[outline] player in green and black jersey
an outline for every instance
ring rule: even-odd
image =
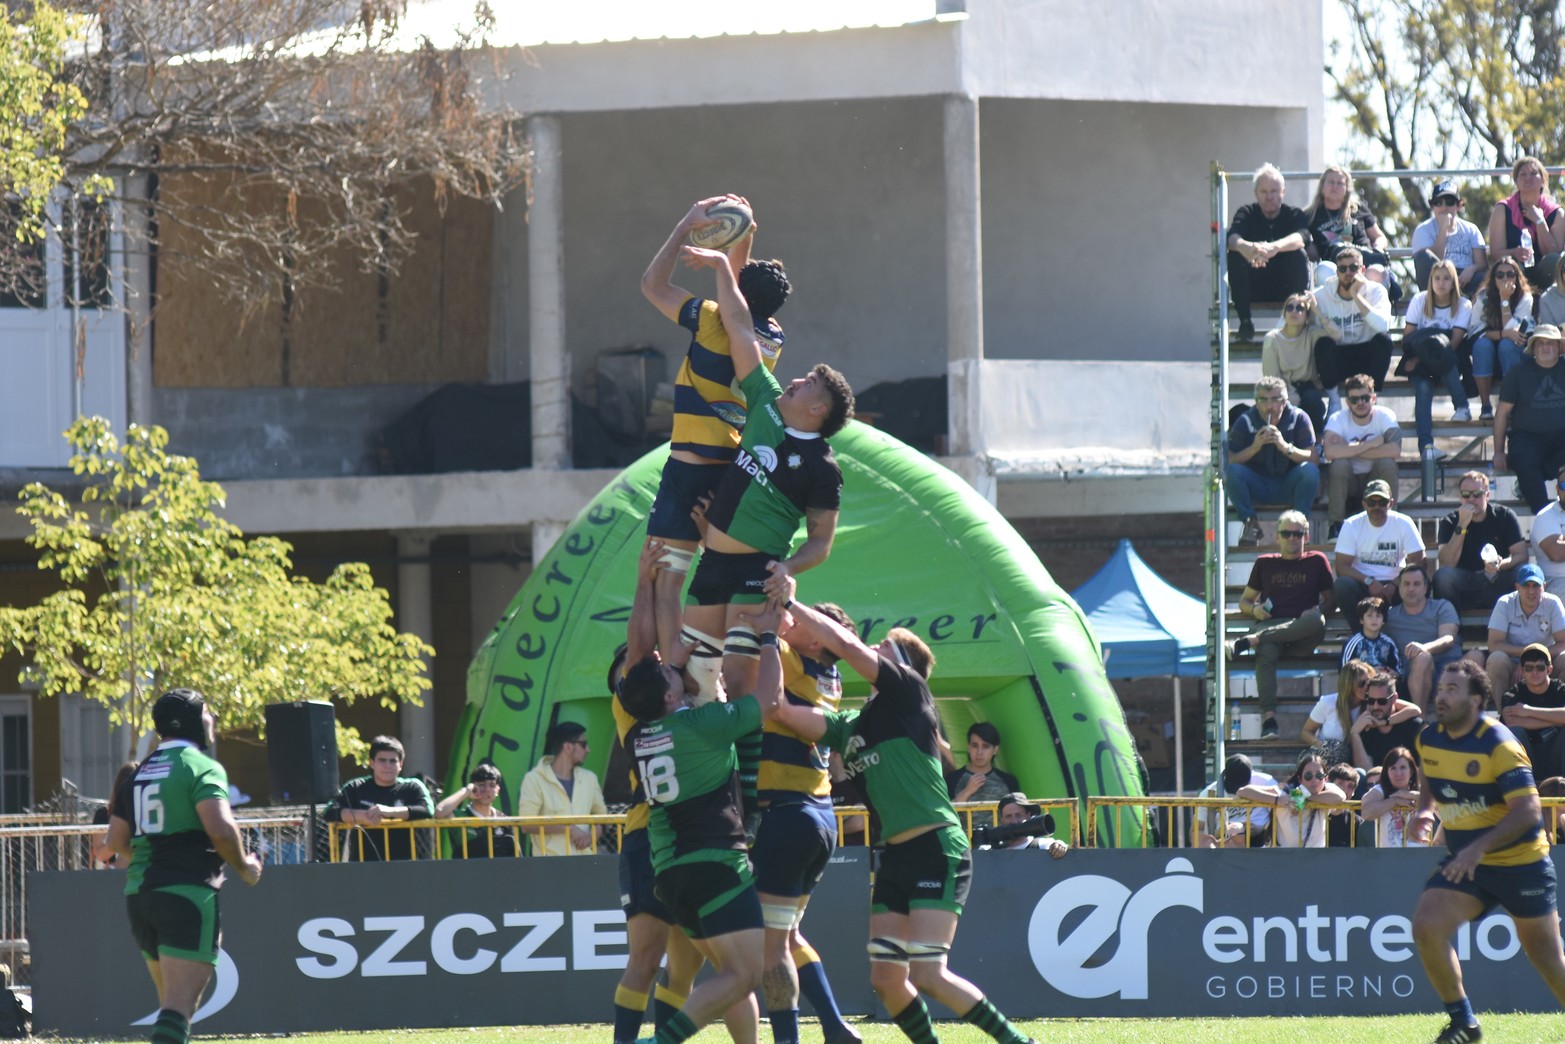
[[[940,759],[938,717],[927,682],[935,656],[917,636],[903,628],[894,628],[876,648],[866,646],[852,629],[792,601],[794,582],[789,578],[782,591],[797,628],[811,634],[875,687],[861,710],[829,712],[784,701],[773,704],[767,714],[801,736],[841,751],[848,774],[863,780],[870,807],[879,815],[886,844],[873,887],[869,947],[872,986],[897,1025],[916,1044],[934,1044],[937,1040],[921,993],[931,996],[1003,1044],[1024,1044],[1026,1040],[973,984],[949,971],[947,958],[971,884],[972,862],[968,842],[946,791]]]
[[[745,606],[756,606],[778,590],[784,578],[821,564],[829,555],[837,523],[842,474],[826,440],[840,430],[853,415],[854,394],[842,374],[822,362],[784,389],[764,366],[747,304],[723,253],[685,246],[682,253],[692,267],[711,267],[716,273],[718,304],[729,339],[734,370],[749,405],[737,455],[726,467],[715,497],[706,511],[705,552],[690,583],[685,613],[686,631],[724,636],[723,678],[729,693],[749,693],[755,684],[755,635],[740,617]],[[795,551],[791,547],[802,518],[807,536]]]
[[[736,1002],[753,1005],[752,991],[760,984],[763,942],[762,917],[748,860],[734,741],[760,728],[763,702],[773,704],[782,696],[782,672],[775,631],[781,613],[772,605],[753,617],[765,631],[756,695],[687,708],[683,678],[678,670],[649,655],[631,666],[620,686],[619,700],[638,722],[624,737],[650,808],[649,830],[657,895],[673,918],[713,965],[717,973],[694,989],[679,1012],[657,1032],[656,1044],[679,1044]]]
[[[158,992],[160,1008],[151,1039],[157,1044],[182,1044],[189,1039],[189,1022],[217,961],[220,933],[217,893],[228,864],[246,884],[256,884],[263,870],[259,857],[246,851],[229,805],[227,776],[221,765],[205,753],[214,741],[214,720],[201,694],[190,689],[172,689],[153,704],[153,723],[162,741],[113,798],[109,831],[99,847],[100,858],[129,859],[126,893],[130,924]]]

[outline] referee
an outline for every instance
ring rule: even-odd
[[[160,1010],[150,1039],[157,1044],[184,1044],[189,1039],[191,1017],[217,963],[220,934],[217,892],[223,881],[225,862],[248,885],[258,882],[263,866],[257,854],[246,852],[228,802],[228,781],[223,767],[205,752],[215,743],[214,719],[201,693],[178,687],[161,695],[153,706],[153,725],[162,741],[114,797],[109,830],[100,847],[99,858],[106,862],[129,863],[126,891],[129,921],[159,995]]]

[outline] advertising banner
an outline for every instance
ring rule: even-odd
[[[626,963],[626,938],[614,857],[577,857],[556,859],[439,861],[270,867],[254,889],[230,881],[221,891],[222,950],[216,976],[196,1018],[200,1034],[278,1033],[346,1029],[418,1028],[611,1021],[613,992]],[[156,994],[127,926],[121,873],[78,871],[28,874],[35,1030],[73,1037],[138,1036],[156,1018]],[[873,1007],[866,957],[869,875],[866,849],[838,852],[812,901],[803,929],[824,959],[841,1006],[849,1013],[868,1013]]]
[[[1442,1011],[1442,1005],[1428,984],[1412,941],[1411,920],[1425,881],[1445,851],[1360,849],[1215,851],[1158,849],[1129,851],[1073,850],[1058,862],[1032,850],[976,853],[974,898],[963,918],[950,963],[954,970],[981,985],[1000,1009],[1012,1017],[1367,1015]],[[1461,930],[1456,939],[1468,993],[1479,1008],[1549,1012],[1559,1008],[1520,948],[1510,917],[1498,911]]]

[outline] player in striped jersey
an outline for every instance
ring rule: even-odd
[[[837,833],[827,758],[830,752],[770,718],[764,723],[757,791],[762,820],[751,853],[765,927],[765,957],[762,988],[776,1044],[798,1042],[799,997],[802,990],[815,1008],[828,1044],[861,1040],[858,1034],[843,1021],[818,956],[798,930],[806,907],[835,847]],[[837,710],[841,697],[841,678],[834,655],[806,630],[794,628],[780,645],[785,700],[797,706]],[[815,609],[846,627],[853,626],[846,613],[831,603],[820,603]]]
[[[747,414],[747,399],[737,382],[729,338],[715,301],[698,298],[672,281],[681,246],[691,231],[716,222],[706,217],[707,207],[733,196],[717,196],[698,201],[678,222],[640,280],[643,294],[662,315],[688,330],[692,338],[675,380],[674,418],[670,454],[648,522],[648,537],[664,545],[663,571],[658,579],[654,602],[659,651],[668,658],[682,631],[682,586],[700,545],[700,535],[690,516],[698,501],[714,493],[727,465],[736,457]],[[781,261],[750,261],[755,226],[728,250],[726,260],[750,308],[754,335],[763,367],[774,369],[784,344],[784,332],[774,317],[792,290]],[[709,666],[715,675],[724,642],[720,631],[714,635],[694,634],[711,652],[691,667]]]
[[[1466,659],[1447,666],[1439,678],[1434,702],[1437,724],[1427,726],[1416,742],[1426,782],[1409,832],[1413,841],[1427,844],[1438,812],[1451,853],[1427,880],[1413,920],[1414,936],[1427,976],[1452,1019],[1435,1044],[1466,1044],[1483,1037],[1464,989],[1459,959],[1450,942],[1457,929],[1498,905],[1511,915],[1520,944],[1560,1003],[1565,1006],[1565,962],[1556,907],[1556,875],[1543,825],[1541,807],[1526,752],[1505,725],[1483,715],[1492,691],[1484,668]]]

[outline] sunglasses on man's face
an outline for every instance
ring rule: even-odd
[[[1379,698],[1369,697],[1366,700],[1367,704],[1381,706],[1391,703],[1391,697],[1385,697]]]
[[[1360,271],[1361,266],[1356,264],[1350,264],[1346,265],[1339,265],[1336,270],[1340,274],[1351,274]]]
[[[1526,663],[1521,665],[1521,670],[1525,673],[1542,673],[1549,671],[1549,664],[1545,663]]]
[[[1461,490],[1459,493],[1460,498],[1465,500],[1480,499],[1489,493],[1487,490]]]
[[[1278,530],[1278,537],[1285,539],[1301,539],[1307,537],[1307,532],[1298,530]]]
[[[1348,401],[1352,404],[1363,404],[1371,402],[1372,396],[1368,394],[1360,395],[1348,395]]]

